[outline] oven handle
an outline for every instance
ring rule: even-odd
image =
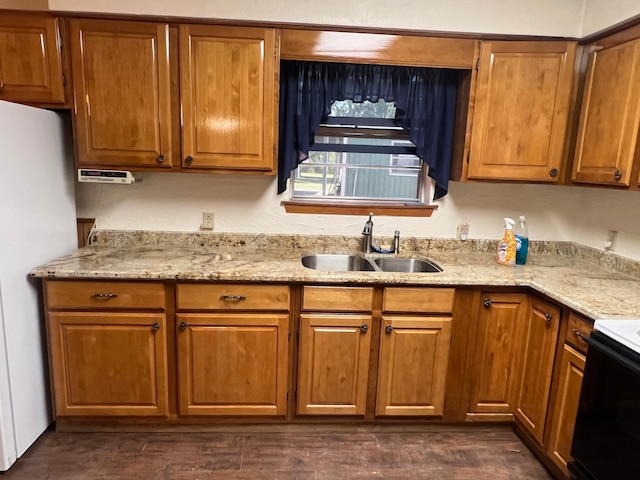
[[[607,346],[592,338],[582,335],[582,338],[587,342],[589,346],[595,348],[600,351],[604,354],[610,357],[630,370],[637,375],[640,375],[640,365],[628,359],[614,350]]]

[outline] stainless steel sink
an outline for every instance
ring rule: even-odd
[[[318,270],[329,271],[375,271],[376,269],[373,264],[363,257],[355,255],[339,254],[314,254],[302,257],[302,263],[305,267]]]
[[[384,272],[391,272],[414,273],[418,272],[427,273],[442,272],[442,268],[436,264],[426,259],[390,257],[383,257],[374,259],[375,264]]]
[[[391,257],[382,257],[373,259],[369,259],[359,255],[337,254],[314,254],[301,257],[303,266],[311,269],[327,271],[371,271],[405,273],[430,273],[441,272],[442,268],[436,264],[426,259]]]

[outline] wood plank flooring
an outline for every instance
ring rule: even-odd
[[[228,428],[223,431],[188,433],[58,433],[48,430],[7,473],[1,476],[2,480],[27,480],[177,479],[325,480],[367,479],[490,480],[547,480],[552,478],[508,426],[453,426],[433,425],[411,426],[371,425],[338,426],[322,425],[279,425],[273,426]]]

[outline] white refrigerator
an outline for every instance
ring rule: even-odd
[[[68,253],[77,247],[76,218],[72,155],[68,119],[56,112],[0,101],[0,471],[6,471],[35,441],[52,421],[46,352],[44,319],[39,282],[27,276],[29,271],[36,266]]]

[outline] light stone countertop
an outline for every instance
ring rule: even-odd
[[[626,273],[615,269],[591,252],[585,252],[571,244],[561,245],[551,242],[535,244],[525,266],[508,267],[496,264],[491,242],[479,241],[473,249],[456,241],[440,242],[407,242],[414,250],[404,249],[400,255],[431,259],[442,267],[444,272],[436,273],[334,272],[307,269],[300,262],[304,254],[330,251],[334,253],[353,253],[354,241],[327,242],[325,237],[301,241],[297,238],[278,243],[268,239],[276,248],[266,248],[263,241],[227,241],[205,242],[199,241],[138,244],[130,238],[125,241],[113,241],[92,245],[33,269],[31,276],[52,279],[111,279],[322,283],[448,286],[529,287],[590,318],[640,318],[640,276],[634,275],[637,267],[634,261]]]

